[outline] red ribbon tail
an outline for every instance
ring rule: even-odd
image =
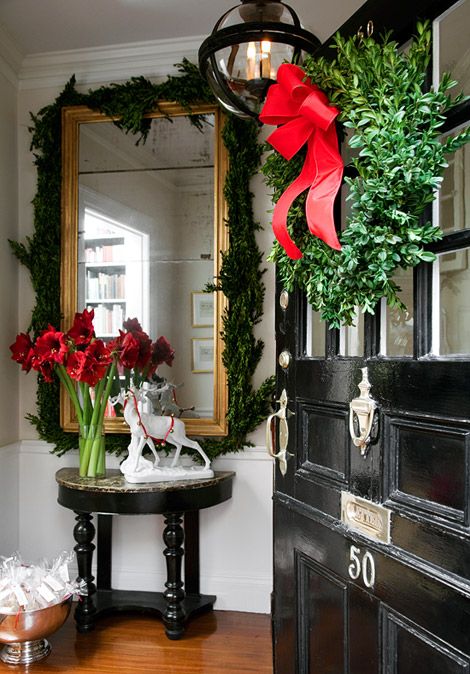
[[[289,234],[287,227],[287,218],[289,209],[296,197],[308,188],[312,182],[312,175],[310,174],[308,162],[305,163],[301,173],[297,178],[283,193],[279,199],[274,209],[272,223],[273,232],[277,240],[291,259],[298,259],[302,258],[302,253],[293,241]]]
[[[310,232],[322,240],[330,247],[337,250],[341,250],[341,245],[338,239],[335,226],[333,209],[335,198],[341,184],[343,170],[341,166],[326,175],[319,183],[312,186],[307,196],[306,207],[307,222]]]
[[[333,249],[341,250],[341,245],[338,239],[335,226],[333,209],[336,196],[341,184],[343,169],[343,162],[338,150],[338,143],[335,126],[331,125],[326,132],[319,131],[309,139],[308,148],[308,155],[315,159],[315,176],[306,199],[306,214],[309,231],[322,240]]]

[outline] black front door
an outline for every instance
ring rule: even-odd
[[[273,617],[275,673],[282,674],[455,674],[470,671],[470,147],[458,151],[448,169],[433,216],[445,232],[444,240],[434,247],[438,261],[401,274],[399,281],[409,313],[399,315],[382,306],[373,318],[358,316],[356,327],[338,331],[326,329],[299,293],[277,292],[277,309],[278,395],[286,391],[289,433],[287,473],[276,468],[274,503],[274,572]],[[451,66],[466,91],[470,94],[470,0],[457,3],[420,2],[421,17],[434,19],[434,38],[441,69]],[[356,422],[350,430],[350,401],[360,395],[358,384],[368,376],[371,396],[376,403],[370,443],[365,449],[355,445],[351,436],[360,434]],[[385,23],[405,40],[413,22],[410,13],[417,8],[387,7]],[[344,29],[350,32],[371,19],[381,27],[381,4],[369,1]],[[465,105],[447,122],[446,133],[470,122],[470,106]]]

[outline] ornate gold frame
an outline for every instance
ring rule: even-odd
[[[80,124],[115,121],[116,117],[110,117],[84,106],[64,107],[62,113],[62,160],[61,223],[61,307],[63,326],[70,326],[77,309],[78,239],[78,186],[79,132]],[[228,388],[226,372],[222,360],[222,355],[224,344],[221,336],[222,328],[222,316],[228,303],[222,292],[216,292],[215,297],[215,321],[213,330],[215,354],[214,391],[214,418],[185,419],[187,435],[206,436],[225,436],[228,432],[226,417],[228,406]],[[215,118],[215,134],[216,142],[214,174],[214,277],[219,276],[223,252],[228,251],[229,241],[228,231],[225,225],[227,217],[227,208],[223,190],[228,164],[228,156],[221,134],[225,116],[216,105],[200,105],[192,106],[193,114],[213,114]],[[62,388],[60,402],[60,419],[62,428],[66,431],[77,432],[78,426],[70,399]],[[187,115],[187,111],[177,103],[159,103],[159,110],[146,116],[150,118]],[[128,427],[122,418],[106,418],[105,423],[106,432],[114,433],[128,432]]]

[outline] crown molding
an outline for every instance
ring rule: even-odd
[[[159,79],[178,72],[174,65],[185,57],[192,62],[197,62],[197,52],[205,36],[186,38],[177,38],[100,47],[33,54],[24,58],[19,75],[19,86],[21,90],[61,86],[74,74],[81,87],[103,82],[123,81],[135,76],[143,76],[153,79]]]
[[[13,39],[1,24],[0,27],[0,71],[13,86],[18,87],[19,81],[19,75],[23,59],[23,55],[16,45]]]

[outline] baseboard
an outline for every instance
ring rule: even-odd
[[[201,594],[213,594],[218,597],[214,608],[218,610],[226,610],[268,614],[270,610],[270,595],[272,591],[271,582],[265,578],[243,577],[233,577],[213,576],[209,578],[201,574],[200,585]],[[123,569],[114,569],[112,583],[114,589],[150,591],[163,591],[166,578],[165,573],[155,572],[121,568]]]

